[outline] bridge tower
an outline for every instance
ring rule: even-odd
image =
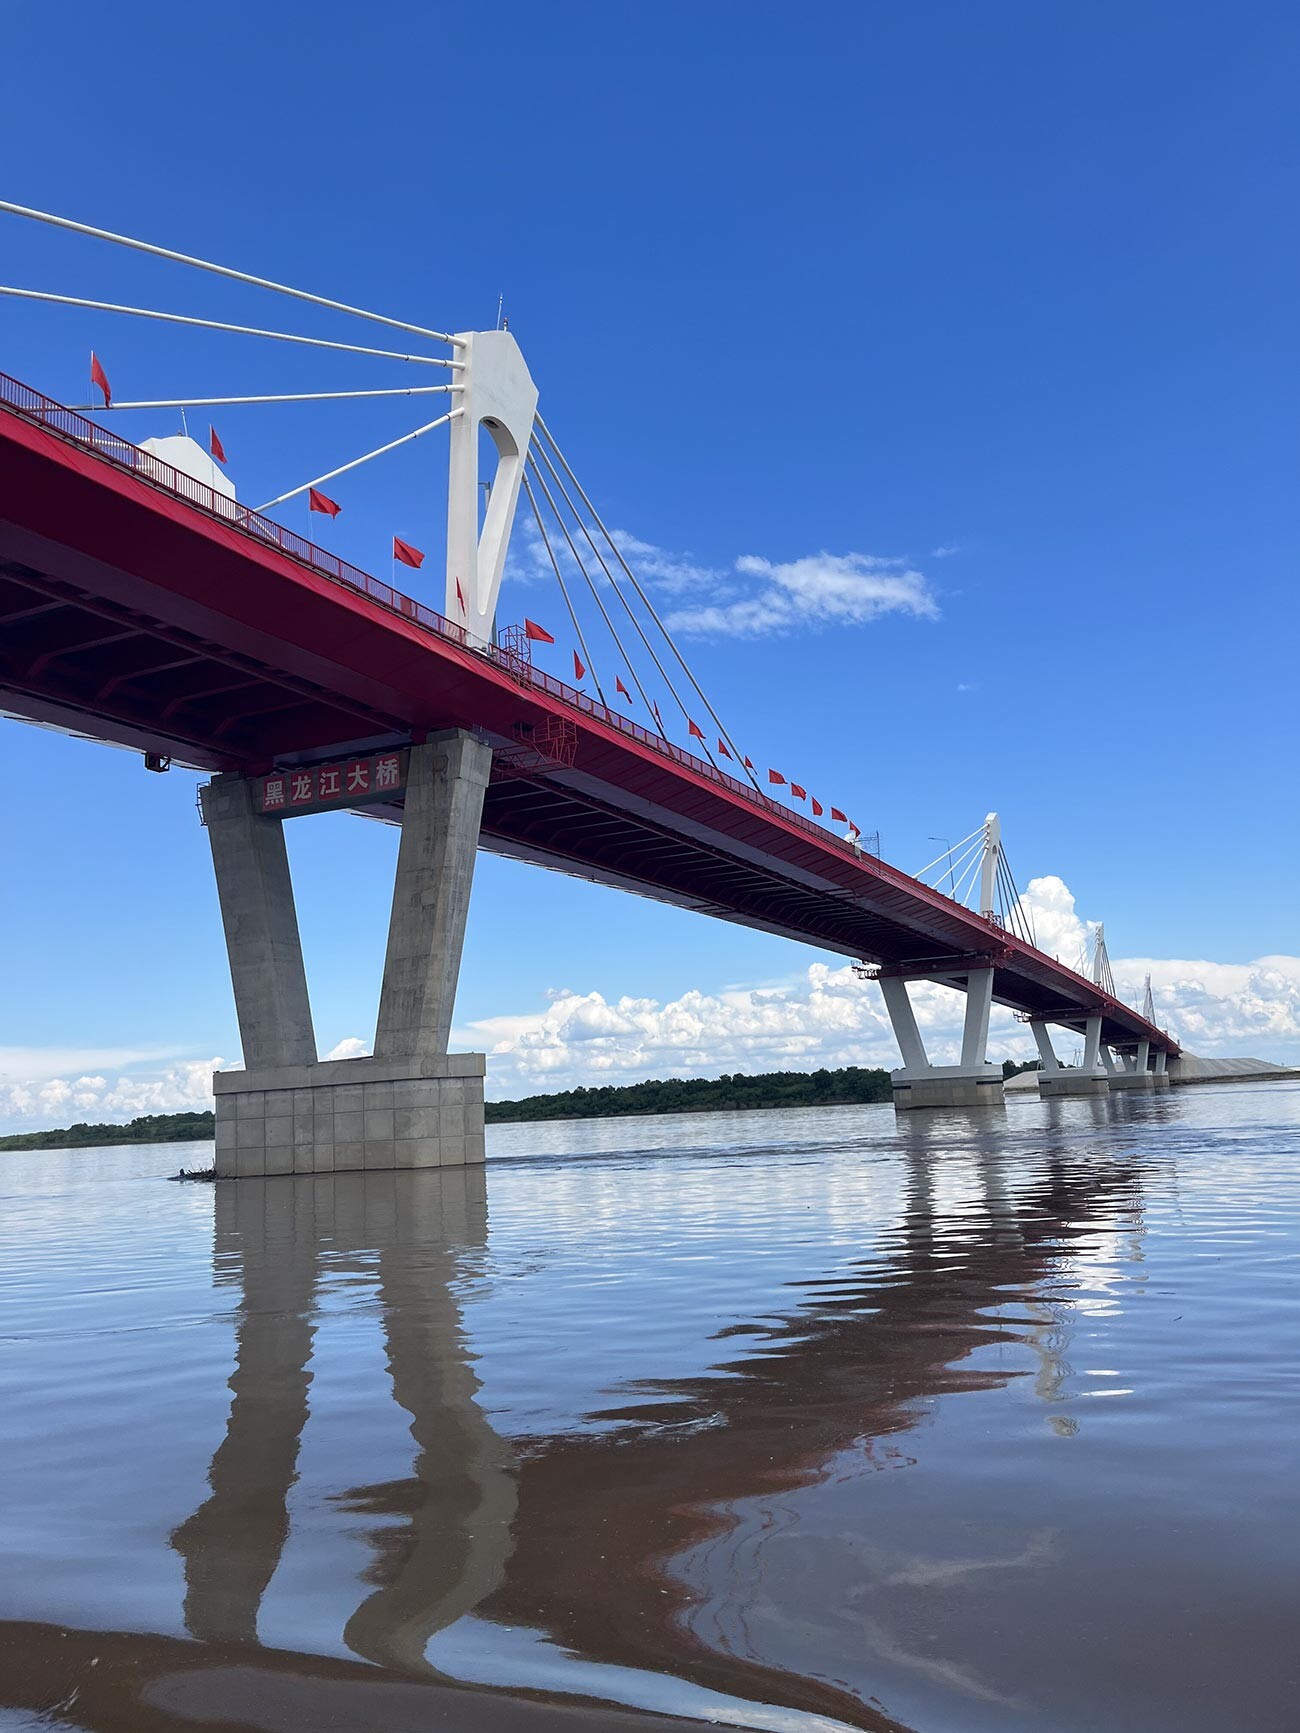
[[[492,747],[467,729],[404,741],[350,742],[346,758],[266,775],[222,774],[201,790],[200,806],[211,845],[243,1051],[244,1070],[216,1073],[216,1168],[219,1176],[465,1165],[484,1161],[484,1054],[449,1054],[449,1042]],[[328,795],[354,791],[357,804],[376,794],[403,796],[401,833],[373,1055],[325,1062],[318,1057],[283,827],[287,817],[329,805]],[[478,647],[490,641],[538,395],[515,339],[508,331],[464,332],[452,339],[458,408],[450,424],[445,615]],[[479,524],[480,428],[489,434],[498,456],[482,529]]]
[[[878,981],[904,1064],[890,1074],[896,1110],[998,1106],[1004,1102],[1002,1069],[987,1060],[987,1041],[998,946],[992,934],[988,952],[959,959],[881,965],[863,972]],[[966,994],[960,1061],[949,1066],[931,1063],[908,991],[909,981],[930,981],[956,988]],[[996,813],[988,814],[984,823],[979,868],[979,911],[994,927],[997,874],[1001,848],[1000,822]]]

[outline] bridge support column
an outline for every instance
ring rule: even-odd
[[[254,812],[255,781],[223,775],[201,792],[203,816],[210,831],[246,1068],[215,1075],[217,1177],[467,1165],[484,1161],[484,1055],[447,1053],[485,792],[491,769],[491,748],[464,731],[452,731],[409,749],[402,831],[373,1058],[317,1061],[281,819]]]
[[[1164,1048],[1157,1050],[1154,1056],[1153,1082],[1156,1089],[1168,1089],[1171,1085],[1171,1078],[1167,1070],[1168,1054]]]
[[[1109,1082],[1111,1091],[1127,1090],[1151,1091],[1158,1087],[1155,1075],[1149,1068],[1149,1040],[1144,1039],[1137,1042],[1133,1049],[1125,1048],[1119,1052],[1121,1066],[1111,1071]]]
[[[1047,1025],[1040,1020],[1032,1020],[1030,1025],[1035,1037],[1043,1067],[1038,1076],[1039,1097],[1094,1096],[1109,1094],[1108,1080],[1098,1061],[1101,1025],[1101,1017],[1089,1017],[1086,1022],[1083,1062],[1080,1066],[1062,1066],[1056,1056]]]
[[[201,790],[201,806],[213,859],[245,1065],[251,1068],[315,1063],[317,1054],[285,839],[280,821],[257,814],[252,803],[255,784],[239,776],[222,775]]]
[[[930,1064],[907,990],[907,977],[882,973],[879,983],[904,1064],[891,1074],[895,1110],[1001,1105],[1004,1099],[1002,1069],[985,1061],[993,982],[992,968],[971,971],[964,979],[966,998],[961,1064],[950,1066],[937,1066]]]

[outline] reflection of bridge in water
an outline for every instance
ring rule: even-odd
[[[417,1452],[409,1479],[350,1487],[337,1502],[372,1519],[365,1594],[343,1630],[343,1643],[364,1660],[404,1674],[452,1681],[425,1657],[433,1638],[465,1615],[545,1639],[553,1655],[573,1657],[573,1694],[598,1693],[604,1668],[671,1677],[737,1704],[777,1705],[880,1731],[897,1725],[842,1683],[794,1674],[757,1653],[733,1653],[699,1635],[722,1603],[743,1605],[746,1582],[707,1580],[708,1544],[745,1524],[746,1511],[820,1483],[838,1460],[869,1466],[874,1445],[908,1431],[938,1396],[995,1386],[1034,1372],[969,1365],[972,1356],[1000,1340],[1026,1343],[1042,1357],[1039,1390],[1050,1396],[1060,1340],[1034,1321],[1000,1324],[993,1308],[1036,1299],[1061,1256],[1134,1214],[1138,1201],[1129,1171],[1047,1160],[1039,1183],[1010,1197],[996,1153],[979,1154],[980,1205],[947,1218],[934,1196],[933,1149],[910,1137],[904,1210],[877,1257],[807,1289],[805,1303],[781,1319],[728,1332],[756,1337],[752,1350],[700,1377],[655,1385],[645,1400],[599,1414],[601,1430],[504,1440],[481,1409],[454,1290],[469,1251],[486,1239],[484,1181],[471,1171],[343,1176],[218,1189],[217,1269],[242,1283],[229,1426],[211,1464],[211,1496],[172,1536],[185,1561],[187,1629],[204,1643],[256,1644],[259,1609],[289,1534],[289,1500],[310,1403],[312,1343],[330,1324],[319,1308],[323,1268],[358,1270],[375,1257],[375,1289],[394,1397],[408,1417]],[[435,1659],[454,1669],[454,1642],[433,1645]]]

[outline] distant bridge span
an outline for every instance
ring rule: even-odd
[[[0,711],[194,767],[248,778],[465,731],[493,748],[478,837],[479,847],[877,964],[885,986],[911,978],[991,982],[991,999],[1035,1020],[1075,1029],[1097,1047],[1163,1065],[1179,1049],[1172,1037],[1102,987],[965,906],[867,853],[496,646],[476,646],[463,628],[20,383],[0,375]],[[366,810],[400,821],[402,794]],[[896,1008],[890,1004],[908,1070],[918,1071]],[[273,1064],[301,1062],[305,1053],[272,1049],[264,1049]],[[241,1006],[246,1063],[257,1068]],[[981,1038],[977,1064],[991,1084]]]

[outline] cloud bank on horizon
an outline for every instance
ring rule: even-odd
[[[818,962],[788,983],[688,992],[669,1002],[556,988],[544,1006],[481,1020],[456,1030],[452,1045],[489,1054],[489,1091],[494,1098],[670,1076],[703,1077],[738,1071],[807,1070],[855,1065],[894,1067],[900,1062],[878,989],[859,980],[850,965]],[[1241,1055],[1300,1064],[1300,957],[1275,954],[1244,963],[1142,958],[1111,960],[1119,995],[1139,1002],[1146,973],[1151,975],[1159,1019],[1189,1050],[1206,1055]],[[117,1049],[85,1050],[0,1049],[0,1128],[17,1130],[83,1120],[124,1121],[138,1115],[211,1105],[211,1072],[227,1062]],[[1065,882],[1050,874],[1031,881],[1025,893],[1041,949],[1072,962],[1083,948],[1088,929]],[[962,998],[951,989],[921,983],[911,990],[928,1048],[937,1063],[956,1061],[960,1051]],[[995,1007],[990,1029],[990,1058],[1032,1056],[1029,1032],[1008,1011]],[[370,1048],[355,1035],[338,1043],[327,1058],[356,1057]],[[1057,1049],[1069,1053],[1068,1036]]]

